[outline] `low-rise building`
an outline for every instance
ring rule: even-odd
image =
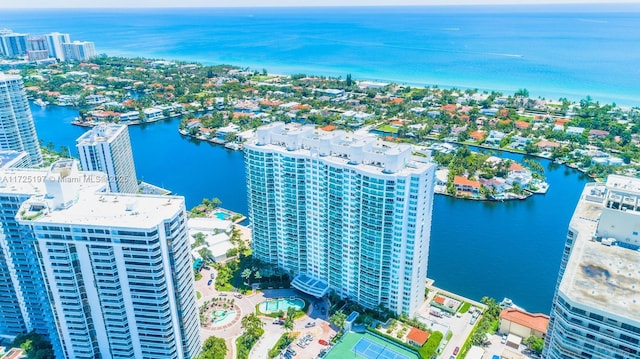
[[[425,344],[428,339],[430,335],[429,333],[414,327],[412,327],[407,335],[407,343],[413,345],[417,347],[421,347]]]
[[[500,332],[506,334],[514,334],[523,338],[527,338],[533,335],[539,338],[543,338],[546,334],[547,328],[549,321],[549,316],[538,313],[534,314],[515,308],[508,308],[503,310],[500,315]]]

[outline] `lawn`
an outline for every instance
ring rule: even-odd
[[[373,342],[382,346],[386,349],[411,359],[417,359],[419,358],[418,354],[402,347],[396,344],[376,336],[370,333],[360,333],[349,332],[344,334],[340,340],[325,357],[327,359],[341,359],[345,358],[364,359],[372,359],[354,353],[352,349],[358,342],[363,337]]]
[[[377,127],[376,130],[387,133],[396,134],[398,131],[398,129],[399,128],[388,125],[384,125]]]

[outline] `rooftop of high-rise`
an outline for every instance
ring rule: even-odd
[[[28,153],[23,151],[7,150],[0,150],[0,168],[8,168],[18,161],[24,158],[28,157]]]
[[[381,140],[375,135],[361,135],[344,131],[326,131],[316,128],[312,125],[287,124],[280,122],[275,122],[258,128],[255,136],[245,145],[250,148],[254,146],[292,155],[298,155],[322,158],[325,162],[340,165],[349,165],[366,172],[381,174],[402,174],[421,173],[427,168],[433,165],[428,157],[414,155],[414,147],[410,144],[386,142]]]
[[[78,171],[76,160],[62,160],[55,163],[48,169],[10,169],[0,171],[0,193],[9,194],[22,194],[33,195],[21,206],[19,217],[23,220],[29,220],[39,223],[84,223],[96,226],[113,226],[145,229],[153,227],[163,220],[174,216],[184,205],[184,197],[157,195],[149,195],[110,193],[103,192],[106,185],[106,176],[100,172]]]
[[[615,226],[614,222],[607,219],[605,223],[601,223],[602,213],[606,210],[615,215],[617,208],[605,207],[611,205],[609,199],[620,190],[631,194],[640,195],[640,180],[619,176],[611,176],[606,184],[600,183],[591,183],[586,185],[572,218],[570,228],[575,233],[573,247],[559,289],[570,300],[593,309],[592,312],[601,312],[609,317],[616,316],[627,321],[632,320],[640,325],[640,251],[634,246],[627,245],[625,238],[617,238],[601,235],[606,227]],[[629,211],[622,209],[620,213],[629,214]]]
[[[78,146],[86,145],[90,145],[98,143],[107,141],[122,131],[126,129],[127,126],[123,124],[112,124],[102,123],[95,126],[91,129],[82,134],[76,141]]]
[[[21,80],[21,76],[17,75],[9,74],[2,72],[0,72],[0,81]]]

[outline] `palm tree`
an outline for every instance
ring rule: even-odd
[[[290,332],[293,330],[294,326],[294,324],[293,317],[287,317],[284,322],[283,324],[283,328],[287,331]]]
[[[249,268],[245,268],[241,274],[241,277],[245,279],[245,284],[248,285],[248,281],[251,276],[252,272],[253,271]]]

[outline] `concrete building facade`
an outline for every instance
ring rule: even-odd
[[[106,173],[110,192],[127,193],[137,193],[138,189],[138,185],[128,129],[127,125],[109,124],[104,123],[96,126],[79,137],[76,142],[82,168],[86,171],[100,171]]]
[[[21,76],[9,75],[0,72],[0,129],[0,150],[27,151],[30,161],[30,166],[35,167],[42,166],[43,162],[40,146],[36,132],[34,123],[30,109],[23,82]]]
[[[315,129],[311,126],[297,126],[275,123],[259,128],[254,139],[245,145],[249,215],[253,226],[253,252],[260,260],[277,265],[295,275],[292,286],[317,297],[325,295],[330,288],[342,297],[347,297],[370,309],[382,305],[394,312],[412,315],[423,302],[430,234],[435,166],[427,158],[412,156],[412,146],[381,142],[372,136],[359,137],[341,131],[327,132]]]
[[[578,203],[569,227],[550,318],[548,333],[546,338],[544,356],[550,359],[588,358],[609,359],[623,359],[640,357],[640,203],[640,179],[610,175],[605,184],[599,183],[587,184]]]
[[[64,55],[65,61],[78,61],[76,62],[86,61],[96,56],[95,47],[93,42],[83,41],[77,41],[64,43],[62,44]]]
[[[64,43],[71,43],[69,34],[54,32],[48,34],[44,35],[47,44],[47,48],[49,52],[49,56],[57,59],[61,61],[65,61],[65,56],[63,46]]]
[[[24,170],[16,169],[0,171],[1,176],[31,179],[0,188],[0,200],[12,204],[11,211],[3,212],[1,242],[4,261],[12,280],[21,316],[11,323],[17,331],[23,325],[24,331],[35,330],[48,336],[52,343],[57,358],[158,358],[187,359],[196,357],[201,347],[198,312],[195,295],[184,201],[183,197],[111,194],[104,192],[106,184],[103,172],[80,172],[74,160],[57,161],[49,170]],[[10,293],[0,293],[0,316],[3,311],[3,299]],[[43,310],[37,311],[37,302]]]

